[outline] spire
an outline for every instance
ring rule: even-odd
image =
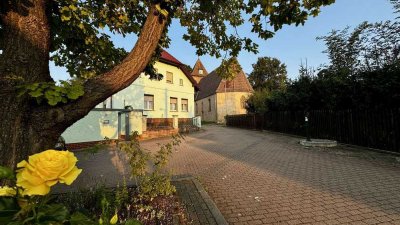
[[[191,74],[194,79],[199,83],[201,79],[208,75],[208,73],[206,69],[202,63],[200,59],[201,58],[198,58],[195,64]]]

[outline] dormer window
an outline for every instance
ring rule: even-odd
[[[201,76],[203,74],[203,70],[201,69],[198,70],[198,71]]]

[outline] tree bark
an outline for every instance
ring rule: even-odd
[[[0,18],[3,29],[0,40],[0,46],[3,51],[0,55],[0,83],[1,87],[0,94],[1,103],[0,118],[0,164],[13,167],[22,157],[32,153],[41,146],[46,145],[46,142],[53,141],[55,137],[46,138],[42,138],[40,133],[41,121],[34,121],[30,116],[34,107],[34,103],[26,96],[19,98],[18,99],[15,86],[25,83],[44,82],[51,81],[48,64],[49,60],[50,31],[47,19],[47,13],[48,3],[44,0],[38,0],[30,2],[18,3],[11,1],[2,1],[1,6]]]
[[[141,34],[133,49],[121,64],[104,74],[89,80],[84,84],[85,94],[79,99],[66,104],[53,107],[46,105],[38,105],[35,100],[26,96],[17,97],[15,85],[24,83],[45,82],[52,81],[49,71],[49,59],[50,31],[47,12],[49,5],[49,0],[34,0],[30,1],[0,1],[0,23],[4,32],[0,36],[0,46],[3,52],[0,56],[0,83],[1,87],[0,94],[0,165],[8,166],[14,168],[19,161],[26,159],[28,155],[52,148],[63,131],[85,115],[98,104],[106,99],[111,95],[129,86],[139,75],[151,59],[161,37],[166,24],[166,19],[161,19],[154,6],[150,8],[146,21],[142,29]]]

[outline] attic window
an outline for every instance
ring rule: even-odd
[[[198,71],[201,76],[203,74],[203,70],[201,69],[198,70]]]
[[[169,72],[167,72],[166,75],[166,82],[172,84],[173,82],[173,73]]]

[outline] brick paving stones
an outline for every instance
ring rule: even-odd
[[[197,177],[206,189],[226,219],[231,224],[394,224],[400,224],[400,165],[393,156],[340,146],[332,149],[314,148],[307,148],[298,144],[299,138],[276,134],[216,126],[206,126],[205,131],[188,136],[174,154],[168,166],[175,175],[190,174]],[[153,140],[142,143],[149,149],[155,149],[159,140]]]

